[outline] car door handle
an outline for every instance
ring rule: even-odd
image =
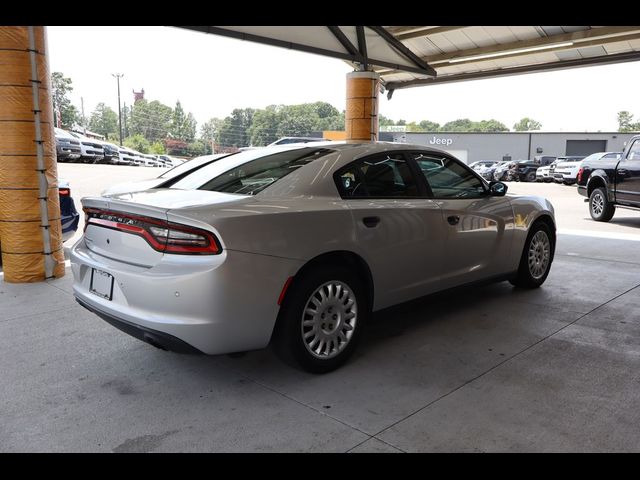
[[[377,216],[372,216],[368,217],[364,217],[362,220],[363,224],[368,228],[372,228],[377,226],[380,222],[380,218]]]
[[[447,220],[450,225],[456,225],[459,223],[460,217],[456,215],[452,215],[447,217]]]
[[[619,175],[624,176],[628,173],[626,169],[618,169],[617,172]]]

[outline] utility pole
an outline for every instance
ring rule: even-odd
[[[83,132],[86,136],[86,120],[85,116],[84,107],[83,97],[81,95],[81,102],[82,118],[82,122]]]
[[[112,74],[113,77],[117,78],[118,92],[118,99],[119,121],[119,141],[121,147],[122,145],[122,117],[120,99],[120,78],[124,76],[124,74]]]
[[[123,109],[125,113],[123,117],[124,125],[124,133],[125,139],[128,135],[127,124],[127,111],[126,102],[123,103],[124,107]]]

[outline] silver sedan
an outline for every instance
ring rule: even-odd
[[[541,196],[507,196],[505,183],[488,183],[466,165],[445,152],[416,145],[385,143],[347,143],[331,142],[256,149],[233,154],[149,190],[81,199],[86,217],[86,230],[71,252],[75,296],[78,302],[121,330],[158,347],[174,351],[219,354],[263,348],[272,342],[277,352],[313,372],[325,372],[337,368],[351,355],[372,311],[451,288],[487,280],[508,280],[517,287],[538,288],[547,278],[555,250],[555,222],[552,204]]]

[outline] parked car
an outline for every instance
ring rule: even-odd
[[[566,156],[562,157],[558,157],[550,171],[553,176],[554,181],[558,183],[563,183],[566,185],[574,184],[576,181],[576,177],[581,161],[586,157],[582,156]]]
[[[59,199],[61,214],[62,236],[63,242],[71,238],[77,230],[79,221],[79,214],[75,206],[75,203],[71,195],[71,191],[69,182],[65,180],[58,180]]]
[[[526,288],[539,287],[547,277],[554,256],[555,228],[553,205],[538,196],[505,196],[508,187],[501,182],[488,184],[469,167],[447,153],[421,145],[335,142],[248,150],[223,158],[188,174],[168,188],[82,199],[87,226],[82,239],[74,245],[71,254],[75,297],[80,304],[118,328],[157,347],[176,351],[218,354],[264,348],[273,340],[276,351],[312,372],[325,372],[339,367],[351,355],[371,312],[442,290],[474,282],[501,279]]]
[[[534,182],[536,179],[536,172],[540,165],[537,162],[529,160],[520,160],[515,163],[515,170],[513,173],[514,180],[518,181],[527,182]]]
[[[122,193],[140,191],[155,188],[166,188],[191,172],[203,167],[219,159],[234,154],[226,154],[221,154],[209,155],[197,157],[187,162],[185,162],[169,170],[154,178],[122,183],[111,186],[102,192],[101,195],[113,195]]]
[[[478,174],[488,181],[493,181],[494,177],[494,173],[496,169],[505,163],[504,161],[496,161],[490,166],[482,167],[476,170]]]
[[[591,217],[596,221],[607,222],[614,216],[616,207],[632,209],[636,210],[640,209],[640,135],[630,138],[624,151],[621,155],[611,151],[605,155],[595,154],[584,159],[578,171],[576,179],[578,193],[586,197],[585,202],[589,202],[589,209]]]
[[[504,161],[496,167],[493,173],[493,181],[512,181],[514,178],[515,166],[515,162],[511,161]]]
[[[79,159],[81,155],[80,141],[76,137],[62,129],[55,127],[56,151],[57,161],[62,162]]]
[[[100,142],[76,132],[69,132],[80,141],[81,153],[81,160],[86,163],[96,163],[104,159],[104,148]]]
[[[543,166],[539,167],[536,171],[536,182],[544,182],[546,183],[553,182],[553,177],[551,171],[552,168],[556,168],[555,167],[556,161],[548,165]]]
[[[62,230],[62,241],[64,242],[70,239],[74,235],[77,230],[79,221],[79,214],[76,209],[74,201],[72,197],[69,182],[65,180],[58,180],[59,199],[60,207],[60,214]],[[0,252],[1,250],[1,243],[0,245]]]
[[[135,155],[132,150],[125,147],[119,147],[118,151],[119,155],[117,163],[121,165],[132,165],[136,166],[137,164],[135,161]]]
[[[547,166],[551,164],[555,161],[557,157],[555,156],[541,155],[536,155],[533,160],[541,166]]]
[[[488,171],[493,169],[493,167],[499,162],[495,161],[477,161],[469,164],[470,168],[474,169],[477,173],[485,178],[484,174]]]
[[[159,159],[165,162],[165,163],[168,168],[172,168],[181,164],[184,163],[184,160],[173,157],[166,155],[158,155]]]
[[[95,141],[103,146],[103,155],[104,153],[103,159],[99,163],[117,164],[119,160],[119,147],[115,144],[103,141]]]

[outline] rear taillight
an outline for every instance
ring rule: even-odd
[[[85,208],[84,211],[86,215],[85,228],[89,225],[94,225],[140,236],[145,239],[150,246],[156,250],[164,253],[213,255],[221,253],[222,249],[215,235],[206,230],[153,218],[97,209]]]
[[[70,189],[66,188],[59,188],[59,195],[66,196],[70,196]]]
[[[577,181],[579,184],[582,180],[582,177],[584,170],[583,166],[582,168],[581,166],[577,174]]]

